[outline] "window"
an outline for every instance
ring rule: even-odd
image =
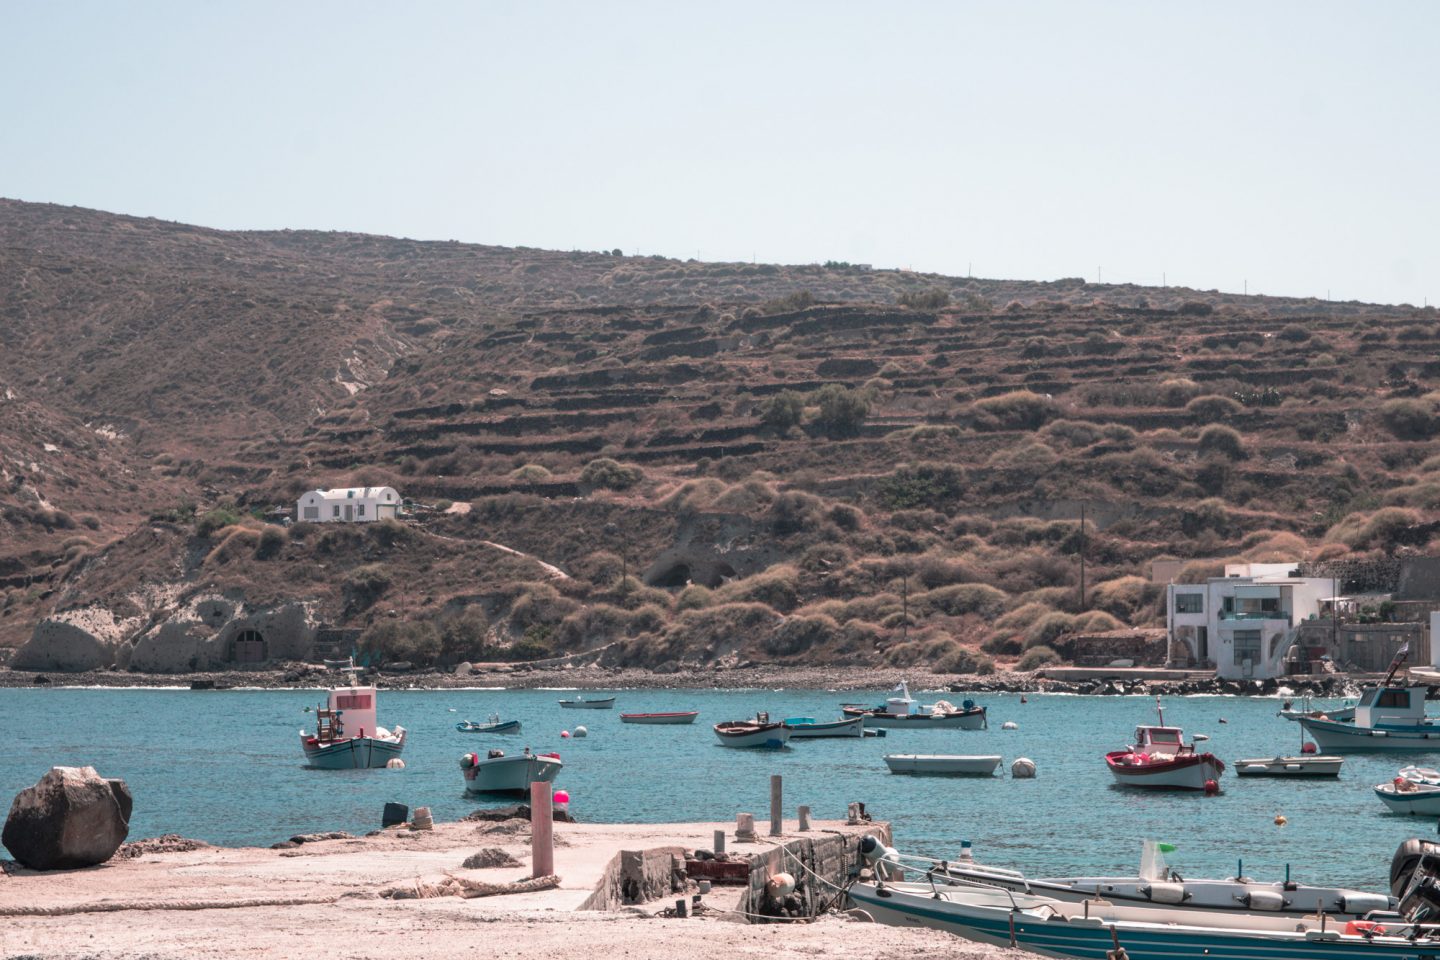
[[[369,710],[372,702],[370,695],[366,694],[354,694],[350,695],[336,695],[336,709],[345,710],[349,709],[358,710]]]
[[[1236,630],[1233,635],[1234,649],[1233,662],[1238,664],[1248,660],[1252,663],[1260,662],[1261,642],[1261,630]]]
[[[348,490],[347,493],[347,499],[353,499],[355,494],[354,490]]]
[[[357,516],[361,517],[365,516],[365,505],[366,504],[362,503],[357,506]]]
[[[1175,598],[1175,610],[1177,614],[1182,613],[1199,614],[1204,612],[1204,595],[1200,593],[1176,593]]]
[[[1388,689],[1381,691],[1377,705],[1379,707],[1402,708],[1409,708],[1409,690],[1392,690]]]
[[[389,502],[392,498],[391,494],[387,492],[385,495],[385,500]]]
[[[336,504],[332,506],[332,517],[337,518],[340,516],[340,506]]]
[[[319,516],[319,508],[316,506],[306,506],[303,511],[305,520],[318,520]]]

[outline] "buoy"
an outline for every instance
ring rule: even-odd
[[[561,733],[561,739],[567,739],[571,737],[571,733],[567,730],[563,730]]]
[[[787,873],[782,872],[772,875],[766,882],[766,891],[772,900],[779,900],[793,893],[796,886],[796,882],[793,876]]]
[[[1288,819],[1282,814],[1277,814],[1274,819],[1275,826],[1284,827],[1288,822]]]
[[[1221,717],[1218,722],[1222,724],[1226,724],[1229,722],[1225,718]]]
[[[1034,778],[1037,773],[1037,768],[1034,761],[1025,757],[1021,757],[1012,762],[1011,769],[1011,778],[1020,779],[1025,779]]]
[[[565,789],[555,790],[552,796],[552,802],[557,805],[564,805],[568,804],[570,800],[570,796]]]
[[[1023,704],[1028,703],[1028,699],[1026,696],[1022,695],[1020,698],[1020,702]]]
[[[386,766],[387,769],[395,769],[397,770],[405,768],[405,763],[403,759],[399,758],[392,758],[387,761]]]
[[[1318,751],[1318,746],[1314,743],[1308,741],[1302,744],[1301,751],[1302,754],[1316,754]]]
[[[588,736],[588,730],[585,726],[581,725],[575,728],[572,735],[577,738],[583,738]]]
[[[468,769],[478,764],[478,755],[471,753],[467,753],[462,755],[459,761],[460,766],[464,769]]]
[[[1005,721],[1000,728],[1003,730],[1018,730],[1018,723],[1011,721]]]
[[[1207,795],[1214,795],[1219,793],[1219,783],[1214,779],[1207,779],[1204,783],[1203,788],[1204,788],[1203,792]]]

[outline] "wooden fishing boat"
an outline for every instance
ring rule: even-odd
[[[885,762],[892,773],[903,774],[945,776],[992,776],[1003,758],[998,755],[931,755],[897,754],[884,756]]]
[[[535,754],[527,747],[522,754],[506,755],[503,751],[492,749],[484,758],[473,752],[463,755],[459,762],[464,773],[465,791],[473,793],[528,793],[530,784],[536,782],[549,783],[555,780],[563,766],[558,753]]]
[[[967,699],[959,708],[944,700],[926,706],[910,696],[907,683],[901,681],[882,705],[868,706],[860,704],[842,704],[842,714],[848,718],[862,717],[869,728],[916,729],[951,729],[978,730],[988,728],[986,709]]]
[[[1135,729],[1134,742],[1124,750],[1107,753],[1105,760],[1116,781],[1129,786],[1153,789],[1186,789],[1211,793],[1219,791],[1219,780],[1226,765],[1211,753],[1196,753],[1193,743],[1186,743],[1182,728],[1164,725],[1163,711],[1157,697],[1156,706],[1161,725],[1141,725]]]
[[[729,721],[715,724],[713,729],[721,744],[728,747],[777,749],[786,746],[792,733],[782,722],[770,722],[767,714],[761,713],[753,720]]]
[[[1309,754],[1300,756],[1280,756],[1269,758],[1254,758],[1234,761],[1233,765],[1236,776],[1303,777],[1335,777],[1339,775],[1344,757]]]
[[[316,710],[316,729],[313,734],[300,730],[300,739],[307,766],[322,769],[358,769],[386,767],[390,760],[400,758],[406,742],[406,730],[398,725],[393,731],[379,726],[377,719],[377,691],[375,687],[358,685],[357,668],[350,661],[346,669],[351,685],[329,690],[326,704]]]
[[[518,733],[521,729],[521,721],[516,720],[500,721],[498,714],[492,714],[485,723],[480,723],[473,721],[461,721],[456,724],[456,728],[459,732],[486,734],[509,734]]]
[[[693,723],[698,715],[698,711],[676,711],[674,712],[622,713],[620,717],[623,723],[654,725],[681,725]]]
[[[613,709],[616,700],[614,696],[607,698],[585,699],[583,696],[573,700],[560,700],[559,703],[562,708],[569,709]]]
[[[865,734],[865,719],[861,717],[847,718],[835,721],[818,721],[813,718],[803,717],[785,718],[782,722],[790,731],[791,738],[863,738]]]

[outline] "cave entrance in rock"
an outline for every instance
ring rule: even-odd
[[[718,587],[728,579],[732,579],[736,577],[736,571],[727,563],[721,563],[710,571],[710,575],[704,585],[710,588]]]
[[[256,663],[268,660],[267,645],[262,633],[254,629],[244,629],[232,640],[231,655],[231,661],[238,663]]]
[[[651,585],[664,588],[670,588],[683,587],[689,584],[691,580],[691,570],[687,564],[679,563],[662,572],[650,580]]]

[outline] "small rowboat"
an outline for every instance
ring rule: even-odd
[[[500,721],[497,716],[492,716],[487,723],[479,723],[472,721],[461,721],[456,724],[457,731],[468,733],[503,734],[518,733],[521,728],[521,722],[517,720]]]
[[[692,724],[698,715],[698,711],[680,711],[678,712],[622,713],[620,717],[623,723],[655,725],[675,725]]]
[[[1235,773],[1239,776],[1306,777],[1334,777],[1339,775],[1343,762],[1343,756],[1305,755],[1301,756],[1283,756],[1268,758],[1242,759],[1235,762]]]
[[[965,776],[992,776],[1003,759],[998,755],[887,755],[883,758],[893,774]]]
[[[796,717],[783,720],[784,726],[789,729],[792,738],[863,738],[865,734],[865,720],[862,716],[826,722],[807,717]]]
[[[791,736],[791,732],[782,722],[769,722],[767,714],[759,714],[755,720],[729,721],[715,724],[713,729],[721,744],[728,747],[777,749],[785,746]]]
[[[560,700],[559,703],[562,708],[571,709],[613,709],[616,700],[614,696],[608,698],[590,699],[580,698],[573,700]]]

